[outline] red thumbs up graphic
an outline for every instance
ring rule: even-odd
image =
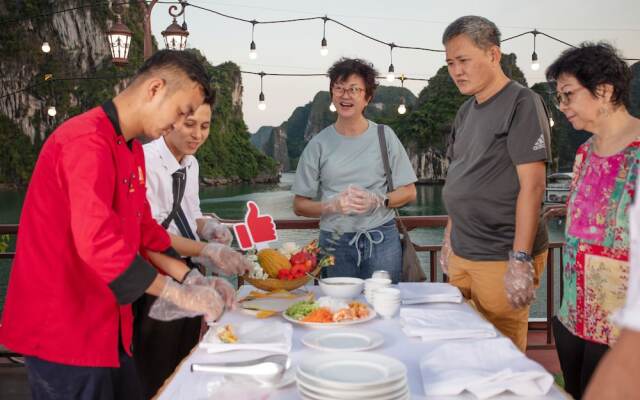
[[[248,211],[245,216],[245,223],[234,224],[233,228],[237,239],[241,249],[246,250],[251,248],[255,245],[270,243],[277,240],[277,235],[273,218],[269,215],[260,215],[258,205],[254,202],[250,200],[247,204]]]

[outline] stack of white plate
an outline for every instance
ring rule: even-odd
[[[374,353],[324,353],[314,355],[303,360],[298,366],[296,378],[298,388],[303,400],[405,400],[410,398],[405,365],[399,361],[390,357]]]

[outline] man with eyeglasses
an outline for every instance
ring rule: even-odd
[[[452,128],[447,155],[450,162],[443,197],[449,216],[441,256],[442,270],[449,275],[450,283],[458,287],[466,297],[472,300],[479,311],[522,350],[526,350],[529,308],[545,264],[548,242],[546,229],[539,216],[545,188],[545,161],[550,159],[549,124],[541,98],[531,90],[509,79],[501,68],[500,32],[493,22],[479,16],[466,16],[458,19],[448,26],[443,35],[449,74],[462,94],[473,96],[459,108]]]

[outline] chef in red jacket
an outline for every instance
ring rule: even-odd
[[[146,197],[144,155],[137,137],[158,138],[199,107],[209,90],[209,79],[203,66],[193,54],[163,49],[145,62],[126,90],[101,106],[68,120],[55,130],[43,146],[30,182],[20,220],[16,254],[11,273],[0,329],[0,342],[11,350],[24,354],[33,399],[140,399],[141,393],[131,356],[132,318],[131,303],[144,293],[152,294],[186,312],[216,318],[224,310],[224,298],[210,286],[179,282],[159,273],[142,255],[176,278],[176,271],[189,271],[182,262],[168,255],[172,253],[169,235],[151,216]]]

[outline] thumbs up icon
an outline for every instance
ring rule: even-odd
[[[245,250],[250,249],[255,245],[259,247],[267,243],[272,242],[277,240],[277,235],[273,218],[269,215],[260,215],[258,205],[254,202],[250,200],[247,204],[248,211],[245,216],[245,222],[236,224],[233,227],[238,242],[241,249]]]

